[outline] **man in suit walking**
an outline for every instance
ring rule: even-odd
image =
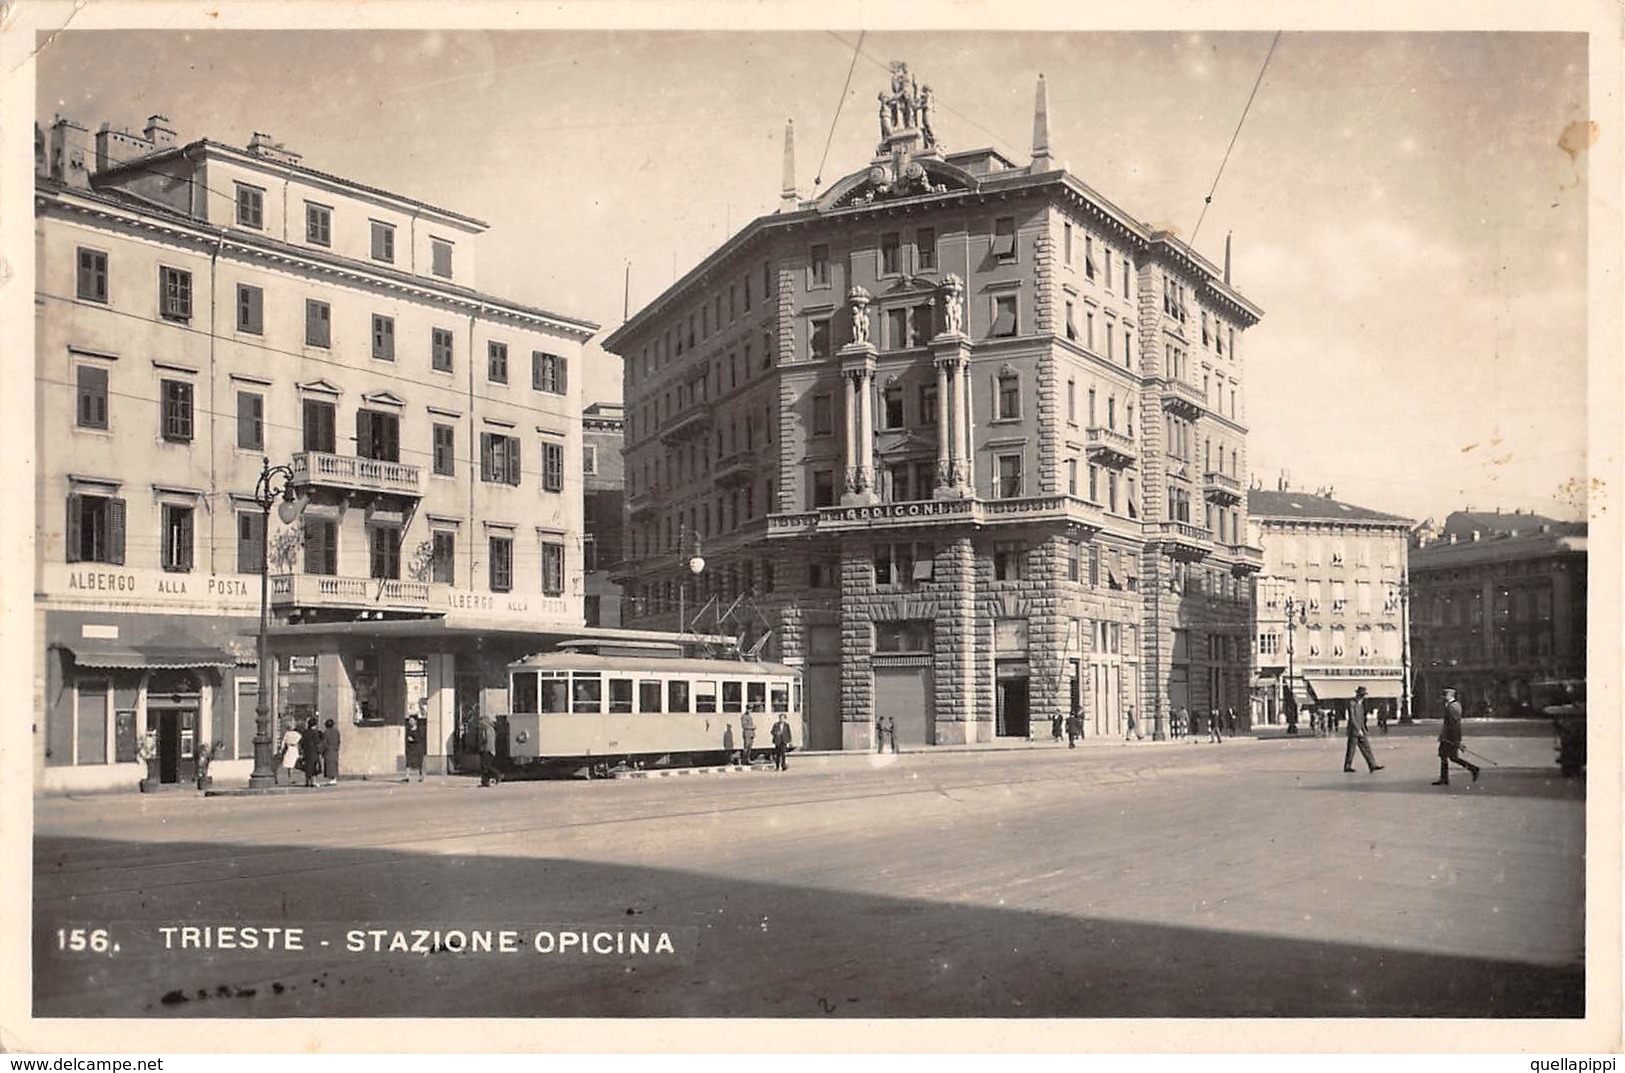
[[[1356,696],[1349,702],[1344,772],[1354,772],[1353,757],[1357,745],[1371,773],[1384,769],[1381,765],[1377,764],[1369,744],[1366,722],[1365,706],[1366,688],[1362,686],[1356,688]]]
[[[1432,785],[1440,786],[1449,785],[1449,764],[1453,762],[1468,769],[1474,782],[1478,780],[1481,769],[1460,756],[1463,739],[1462,717],[1463,709],[1457,698],[1457,691],[1451,687],[1444,687],[1443,692],[1445,704],[1443,724],[1439,736],[1438,754],[1440,758],[1440,776]]]
[[[775,768],[780,771],[787,770],[787,752],[792,743],[792,733],[785,714],[781,712],[771,730],[771,739],[774,749]]]

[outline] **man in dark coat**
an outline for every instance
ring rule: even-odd
[[[489,716],[481,716],[477,724],[481,786],[499,785],[504,778],[496,765],[495,749],[496,743],[496,729],[494,721]]]
[[[322,736],[315,717],[308,717],[299,741],[299,766],[305,777],[305,787],[312,787],[316,785],[316,778],[320,768]]]
[[[407,716],[404,735],[405,751],[405,762],[409,778],[412,772],[416,772],[418,781],[422,782],[424,764],[426,753],[426,742],[424,730],[415,716]]]
[[[1083,737],[1084,727],[1082,715],[1080,710],[1075,704],[1066,720],[1066,730],[1069,748],[1076,748],[1076,744],[1079,738]]]
[[[325,722],[322,738],[322,760],[323,772],[329,785],[336,785],[339,774],[339,763],[341,739],[341,733],[333,720],[328,718]]]
[[[1468,769],[1474,782],[1478,780],[1481,768],[1460,757],[1463,739],[1463,709],[1457,698],[1457,690],[1447,686],[1443,689],[1444,701],[1444,718],[1439,736],[1438,754],[1440,758],[1440,776],[1432,785],[1440,786],[1449,785],[1449,764],[1453,762]]]
[[[1349,702],[1344,769],[1345,773],[1355,771],[1352,765],[1355,749],[1357,745],[1371,773],[1384,769],[1377,764],[1369,744],[1366,722],[1365,706],[1366,688],[1362,686],[1356,688],[1356,696]]]
[[[792,732],[784,713],[780,713],[777,721],[771,729],[771,739],[774,749],[775,768],[780,771],[787,770],[787,752],[793,741]]]

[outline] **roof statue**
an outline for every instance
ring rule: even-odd
[[[867,290],[860,286],[855,286],[850,289],[847,299],[852,317],[853,345],[866,346],[870,344],[867,308],[871,302],[871,297]]]
[[[893,61],[891,65],[890,92],[882,91],[878,94],[881,142],[877,150],[877,157],[891,154],[893,139],[902,135],[919,136],[921,143],[918,148],[924,152],[938,148],[930,126],[929,115],[932,104],[932,94],[929,86],[921,89],[905,63]]]

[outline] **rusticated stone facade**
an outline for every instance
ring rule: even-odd
[[[626,362],[629,624],[675,626],[679,590],[696,606],[729,609],[719,628],[741,635],[742,647],[805,668],[807,726],[799,739],[817,748],[875,749],[877,716],[892,715],[902,744],[950,744],[1046,734],[1076,706],[1089,734],[1123,734],[1130,705],[1150,734],[1173,708],[1244,707],[1250,677],[1249,608],[1260,552],[1247,545],[1241,377],[1235,339],[1261,316],[1218,269],[1168,233],[1151,231],[1038,153],[1022,166],[990,150],[944,153],[928,130],[890,126],[869,166],[750,224],[605,341]],[[703,541],[707,568],[697,580],[678,575],[686,550]]]

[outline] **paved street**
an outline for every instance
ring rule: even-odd
[[[876,757],[792,757],[791,770],[595,782],[360,784],[267,798],[111,795],[36,800],[36,1015],[173,1016],[387,1015],[908,1017],[1337,1016],[1578,1016],[1583,1010],[1583,784],[1558,778],[1548,737],[1469,739],[1500,762],[1478,785],[1430,786],[1437,764],[1430,732],[1376,738],[1382,773],[1342,774],[1342,740],[1060,747]],[[306,951],[163,950],[161,926],[303,927]],[[387,952],[396,930],[409,948],[413,929],[514,931],[516,952]],[[58,929],[107,927],[118,954],[58,952]],[[614,952],[637,935],[670,942],[670,952]],[[364,953],[346,950],[349,930],[378,930]],[[613,952],[581,952],[566,935],[580,934]]]

